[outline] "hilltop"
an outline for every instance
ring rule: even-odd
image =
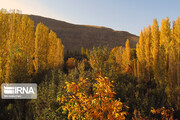
[[[30,18],[35,22],[35,26],[40,22],[41,22],[57,33],[57,36],[62,39],[62,43],[63,43],[65,47],[65,51],[68,50],[80,50],[82,46],[90,49],[94,46],[107,46],[112,49],[113,48],[117,46],[124,46],[125,44],[125,42],[128,38],[130,41],[130,46],[133,48],[135,48],[136,44],[138,41],[139,37],[128,32],[124,31],[116,31],[112,29],[100,26],[84,25],[78,25],[69,23],[62,21],[44,17],[33,15],[29,15]]]

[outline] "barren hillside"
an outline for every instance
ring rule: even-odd
[[[115,31],[112,29],[104,27],[99,26],[83,25],[77,25],[49,18],[41,17],[42,16],[29,15],[30,18],[35,21],[35,25],[37,25],[37,23],[41,22],[57,33],[58,37],[60,37],[62,40],[63,45],[64,43],[65,49],[66,50],[80,50],[81,46],[83,46],[86,48],[91,48],[94,46],[107,46],[111,48],[118,46],[124,46],[126,39],[129,39],[130,41],[130,46],[134,48],[138,40],[138,36],[128,33],[130,32],[122,31]]]

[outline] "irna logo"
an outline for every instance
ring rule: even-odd
[[[8,87],[4,86],[4,94],[35,94],[35,93],[32,87]]]
[[[2,99],[36,99],[37,97],[37,84],[34,83],[32,84],[25,83],[27,84],[18,83],[20,84],[16,83],[10,83],[8,84],[2,84],[1,87],[2,90],[0,91],[2,91],[1,94]]]

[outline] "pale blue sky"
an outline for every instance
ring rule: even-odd
[[[163,18],[169,17],[171,21],[176,19],[180,14],[180,0],[0,0],[0,8],[13,9],[18,9],[22,10],[22,13],[29,14],[34,14],[52,18],[76,24],[95,25],[109,27],[116,30],[120,30],[127,31],[134,34],[139,35],[140,31],[143,27],[147,27],[150,24],[152,24],[153,18],[157,18],[160,24]]]

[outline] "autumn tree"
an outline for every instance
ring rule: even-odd
[[[169,50],[169,52],[172,54],[169,54],[169,59],[168,57],[169,61],[169,65],[168,74],[167,72],[168,77],[166,90],[167,96],[168,94],[169,103],[173,106],[176,104],[177,99],[177,95],[179,94],[177,90],[178,86],[177,85],[177,70],[176,68],[177,64],[176,59],[177,53],[174,48],[174,46],[171,46]],[[172,105],[173,103],[174,105]]]
[[[89,53],[87,56],[89,58],[89,62],[92,68],[97,72],[101,72],[106,69],[106,65],[108,64],[106,64],[109,57],[109,52],[107,47],[102,47],[104,48],[97,47],[99,48],[93,48]]]
[[[122,64],[123,60],[122,59],[122,55],[124,50],[122,46],[118,47],[116,47],[112,49],[111,54],[112,55],[115,57],[115,61],[117,65],[116,68],[117,71],[121,71],[122,69]]]
[[[177,83],[179,87],[180,85],[180,17],[178,17],[175,23],[174,28],[174,35],[175,43],[177,54],[177,80],[178,78]]]
[[[168,59],[168,81],[167,79],[168,84],[166,88],[166,92],[168,96],[169,103],[173,106],[175,106],[176,109],[180,109],[179,107],[180,103],[179,101],[180,97],[179,99],[180,93],[179,95],[180,91],[180,86],[179,82],[180,84],[179,77],[179,56],[180,58],[179,51],[179,42],[180,44],[179,40],[180,30],[179,31],[180,25],[180,20],[179,18],[174,22],[173,27],[171,33],[172,33],[171,36],[171,42],[167,45],[169,46],[168,51],[169,54],[167,55],[169,56]]]
[[[6,62],[5,66],[6,70],[5,77],[6,75],[5,79],[5,82],[9,82],[9,78],[11,77],[12,65],[13,65],[15,61],[13,60],[12,59],[10,52],[14,45],[17,44],[18,44],[18,42],[20,38],[21,35],[20,34],[21,29],[20,25],[22,16],[20,13],[20,11],[11,10],[9,15],[7,14],[8,15],[8,19],[7,19],[9,23],[9,25],[4,27],[9,27],[8,35],[7,37],[8,39],[6,43],[6,52],[7,50],[6,58]]]
[[[153,23],[151,31],[151,33],[152,39],[151,37],[152,41],[152,49],[153,61],[153,65],[154,77],[156,81],[158,77],[157,71],[158,73],[157,68],[158,70],[157,65],[158,61],[159,51],[160,37],[159,27],[158,24],[157,19],[155,19],[154,18]]]
[[[122,55],[123,67],[126,72],[130,69],[131,55],[131,53],[129,52],[131,52],[129,40],[127,39],[125,46],[126,46],[124,51]]]
[[[138,44],[136,46],[136,50],[138,61],[138,69],[137,67],[138,71],[136,72],[138,72],[138,76],[144,78],[145,70],[144,65],[145,67],[145,51],[144,53],[145,49],[145,27],[143,31],[141,30]]]
[[[8,58],[8,54],[7,43],[9,43],[8,34],[9,36],[9,26],[8,28],[9,24],[8,19],[9,15],[6,14],[8,13],[7,10],[3,9],[1,9],[0,12],[0,78],[1,82],[6,82],[4,81],[6,77],[5,78],[6,70],[7,70],[6,67]]]
[[[31,20],[27,15],[23,15],[22,17],[21,24],[20,38],[18,42],[19,47],[22,51],[25,57],[26,55],[27,59],[28,73],[29,75],[33,73],[33,61],[32,57],[34,53],[35,43],[34,27],[34,21]]]
[[[168,50],[168,46],[171,40],[171,32],[169,19],[168,16],[165,20],[163,19],[161,23],[160,34],[160,44],[161,46],[164,45],[166,49],[166,52]]]
[[[48,53],[47,55],[48,51],[48,42],[49,28],[43,24],[41,23],[39,23],[36,28],[35,37],[35,59],[34,63],[36,72],[39,72],[43,70],[47,69],[47,57]]]
[[[68,60],[66,62],[66,66],[68,70],[70,70],[76,67],[77,65],[77,60],[76,59],[71,57],[72,58],[68,58]]]
[[[139,78],[143,76],[142,75],[144,70],[148,71],[149,75],[148,80],[152,79],[151,78],[150,76],[151,71],[151,67],[153,72],[157,87],[159,91],[163,91],[167,94],[168,98],[168,104],[175,107],[175,108],[179,109],[179,102],[175,102],[180,100],[179,99],[179,69],[179,44],[180,46],[179,37],[179,28],[180,22],[179,18],[174,22],[173,23],[172,30],[170,26],[169,18],[167,17],[167,18],[162,20],[160,30],[159,29],[158,23],[156,19],[154,19],[153,24],[151,27],[149,26],[144,30],[140,33],[140,37],[139,41],[136,46],[137,62],[137,75]],[[144,59],[145,61],[145,65],[143,64]],[[143,58],[143,53],[145,53],[145,55]]]
[[[8,11],[4,9],[1,9],[0,12],[0,84],[3,83],[16,83],[31,82],[31,81],[33,77],[33,73],[36,71],[36,73],[40,72],[44,70],[48,69],[47,62],[47,58],[49,49],[53,51],[52,55],[50,55],[51,59],[53,59],[53,61],[48,64],[53,64],[58,67],[61,68],[63,64],[64,60],[64,47],[62,44],[60,39],[55,35],[55,37],[50,37],[50,40],[49,37],[49,28],[44,25],[41,23],[38,24],[36,30],[36,34],[34,31],[34,22],[26,15],[22,15],[20,10],[12,10]],[[25,115],[23,111],[24,111],[25,107],[25,102],[21,103],[21,101],[17,102],[16,100],[12,102],[7,102],[6,101],[5,106],[3,101],[0,101],[0,104],[4,106],[3,107],[8,109],[0,110],[9,114],[9,110],[15,111],[13,115],[11,115],[14,119],[24,119]],[[54,45],[49,45],[49,41],[52,41]],[[17,106],[18,104],[18,107],[14,107],[12,106]],[[2,117],[3,114],[0,115]],[[15,115],[16,118],[14,118]],[[35,71],[34,70],[35,67]]]
[[[57,38],[56,41],[57,47],[56,52],[56,56],[55,59],[56,57],[55,62],[56,67],[61,68],[62,68],[62,67],[64,63],[64,45],[62,43],[60,38]]]
[[[141,68],[139,60],[140,56],[140,54],[139,43],[136,44],[136,48],[137,60],[137,77],[140,78],[141,74],[141,69],[140,66]]]
[[[171,32],[169,20],[168,16],[165,20],[163,19],[161,23],[160,36],[160,43],[161,49],[159,50],[165,49],[165,52],[162,54],[165,54],[164,61],[163,60],[164,65],[161,65],[165,67],[160,70],[163,71],[164,71],[164,78],[162,78],[167,80],[168,64],[169,47],[171,39]]]
[[[85,48],[83,47],[81,47],[81,54],[84,55],[85,55]]]
[[[145,61],[148,74],[148,80],[150,80],[151,66],[152,61],[151,46],[151,26],[150,25],[146,28],[145,35]]]
[[[48,57],[49,51],[51,50],[52,55],[49,56],[50,58],[54,60],[50,62],[56,66],[62,67],[62,65],[64,61],[64,47],[62,44],[60,39],[55,35],[55,37],[54,38],[50,37],[49,39],[49,28],[41,23],[38,24],[36,28],[36,33],[34,33],[34,22],[26,15],[22,15],[20,11],[16,10],[13,10],[7,11],[3,9],[0,12],[0,29],[1,27],[0,34],[0,77],[2,81],[7,82],[9,81],[9,77],[13,78],[12,74],[11,73],[13,70],[13,66],[16,62],[14,58],[12,58],[12,52],[15,46],[19,46],[18,47],[22,52],[23,59],[26,64],[27,68],[27,71],[29,76],[33,74],[35,69],[36,73],[46,69],[48,68],[47,64]],[[49,45],[49,41],[55,45]],[[53,36],[51,33],[50,36],[52,35]]]
[[[56,58],[57,54],[56,56],[57,44],[57,37],[56,33],[55,33],[51,30],[49,34],[48,43],[48,49],[47,62],[48,66],[47,64],[48,68],[52,68],[55,67],[55,62]]]
[[[98,119],[102,120],[106,119],[121,120],[125,119],[125,115],[127,115],[127,112],[123,111],[123,107],[127,107],[119,100],[115,100],[114,98],[114,94],[117,94],[113,91],[112,87],[114,86],[112,84],[107,77],[104,78],[100,76],[96,79],[96,84],[93,85],[93,95],[89,95],[87,94],[89,83],[88,79],[80,79],[77,85],[75,82],[70,83],[66,83],[66,88],[65,86],[68,95],[67,96],[61,95],[59,95],[58,99],[62,106],[63,113],[68,113],[68,119],[74,119],[72,120],[79,119]]]
[[[177,85],[176,89],[177,93],[179,93],[180,93],[180,17],[178,17],[175,24],[175,39],[176,43],[175,43],[177,54],[176,60],[177,62],[176,61],[177,65]],[[177,101],[177,107],[176,107],[179,111],[180,107],[180,101],[179,103],[180,99],[179,95],[180,96],[179,94],[178,94],[177,94],[177,99],[178,103]]]

